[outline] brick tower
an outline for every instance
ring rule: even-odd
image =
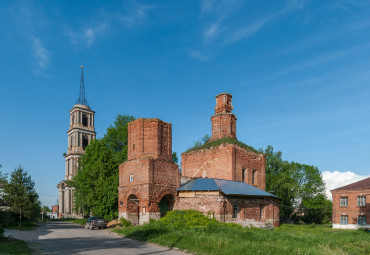
[[[216,100],[215,115],[211,116],[212,126],[212,136],[211,141],[213,141],[225,137],[236,139],[236,116],[231,112],[233,108],[231,103],[232,95],[227,93],[221,93],[216,96]]]
[[[221,93],[216,96],[216,101],[215,114],[211,116],[212,126],[212,138],[207,142],[209,146],[207,149],[196,148],[189,152],[181,153],[182,161],[182,176],[190,178],[214,178],[235,181],[244,182],[252,185],[262,190],[265,190],[265,156],[252,148],[237,141],[236,138],[236,116],[231,112],[233,108],[231,103],[232,95],[227,93]]]
[[[72,180],[76,173],[81,155],[84,154],[86,146],[89,145],[92,140],[96,138],[96,134],[94,126],[94,116],[95,112],[91,110],[85,97],[83,66],[81,66],[81,71],[80,94],[76,103],[70,111],[70,124],[68,132],[67,130],[68,138],[68,147],[67,152],[65,155],[65,180]],[[68,186],[68,185],[65,181],[61,181],[57,186],[59,190],[59,217],[65,217],[72,218],[81,217],[81,215],[74,213],[73,198],[73,188]]]
[[[120,165],[119,170],[119,185],[118,189],[119,195],[118,199],[119,207],[119,218],[123,217],[135,224],[141,224],[149,221],[149,219],[157,219],[166,214],[167,210],[172,210],[176,196],[176,189],[180,184],[180,176],[178,166],[172,160],[172,125],[157,119],[145,119],[141,118],[131,122],[128,125],[128,160]]]

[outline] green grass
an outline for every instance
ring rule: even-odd
[[[64,218],[60,219],[54,219],[49,221],[61,221],[73,223],[81,225],[85,225],[87,220],[88,219],[75,219],[67,218]]]
[[[0,241],[0,254],[33,254],[33,250],[29,248],[25,241],[15,239],[14,241]]]
[[[209,141],[199,146],[194,146],[185,151],[187,152],[186,153],[194,151],[216,147],[223,144],[235,144],[242,148],[246,149],[245,150],[257,153],[261,153],[259,151],[254,148],[243,143],[235,139],[229,138],[223,138],[213,141]]]
[[[171,219],[166,219],[167,216],[158,221],[149,223],[141,226],[123,228],[115,230],[116,232],[137,240],[146,241],[169,247],[175,247],[199,254],[225,255],[238,254],[352,254],[370,254],[370,234],[364,231],[344,230],[333,230],[330,225],[283,225],[273,230],[254,228],[244,228],[235,224],[227,224],[216,222],[212,220],[202,220],[191,216],[190,220],[185,216],[182,221],[178,214],[175,218],[169,213]]]

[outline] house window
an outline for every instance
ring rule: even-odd
[[[252,184],[254,185],[256,181],[255,174],[257,170],[255,168],[252,172]]]
[[[366,215],[359,215],[358,218],[358,224],[361,225],[366,225]]]
[[[357,199],[357,206],[360,207],[365,207],[366,205],[366,196],[358,196]]]
[[[340,224],[345,225],[343,224],[348,224],[348,215],[341,215],[340,218]]]
[[[247,170],[244,168],[242,170],[242,182],[245,182],[246,177],[245,179]]]
[[[238,203],[235,203],[233,206],[233,213],[232,218],[238,218]]]
[[[340,207],[348,207],[348,197],[347,196],[343,197],[345,196],[341,197],[340,198]]]
[[[129,177],[129,181],[132,182],[133,182],[133,174],[130,174]]]

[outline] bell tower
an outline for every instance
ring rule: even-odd
[[[212,141],[217,140],[221,138],[227,137],[231,138],[236,139],[236,117],[232,112],[233,107],[231,103],[232,99],[232,95],[228,93],[221,93],[216,96],[216,100],[215,115],[211,116],[212,126]]]
[[[81,66],[81,75],[79,97],[73,107],[69,112],[70,116],[69,120],[70,124],[67,132],[68,136],[68,144],[67,153],[64,155],[65,159],[65,180],[71,180],[76,174],[79,164],[79,160],[85,152],[85,148],[96,138],[96,134],[94,126],[94,116],[95,112],[91,110],[85,96],[83,66]],[[73,211],[73,188],[68,186],[66,182],[62,181],[58,184],[59,194],[59,217],[79,217],[79,215],[75,215]]]

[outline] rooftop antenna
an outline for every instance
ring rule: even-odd
[[[85,105],[85,106],[89,106],[89,105],[86,99],[85,94],[84,80],[83,69],[83,65],[81,65],[81,75],[80,86],[79,97],[77,101],[76,100],[76,104]]]

